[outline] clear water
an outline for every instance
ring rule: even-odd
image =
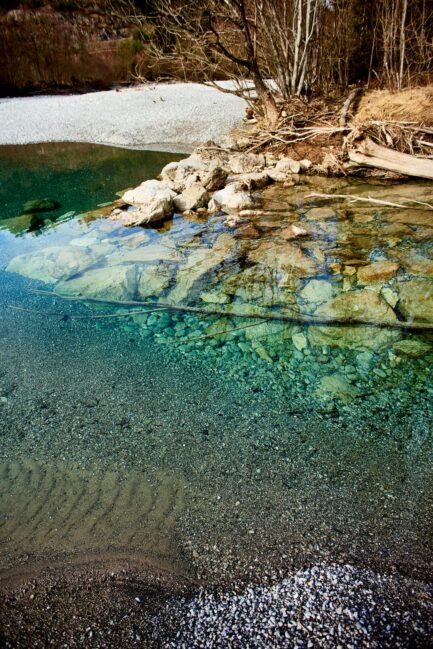
[[[159,229],[125,229],[99,212],[84,218],[81,213],[114,198],[113,191],[157,173],[167,156],[63,144],[61,169],[56,145],[44,145],[24,173],[9,173],[22,165],[20,150],[4,149],[0,171],[8,218],[18,214],[24,199],[51,197],[80,216],[43,225],[36,233],[6,227],[0,231],[1,297],[0,326],[1,539],[3,567],[40,558],[98,553],[140,554],[210,579],[237,574],[259,575],[276,566],[304,565],[310,561],[339,560],[430,578],[432,574],[432,382],[433,338],[428,331],[405,331],[389,323],[430,321],[433,218],[428,210],[397,211],[335,203],[314,214],[306,194],[319,190],[426,199],[433,191],[426,185],[383,186],[345,181],[308,180],[306,185],[267,191],[264,215],[255,219],[254,231],[227,227],[223,217],[176,217]],[[200,311],[164,310],[65,300],[78,295],[195,308]],[[358,317],[381,326],[325,326],[299,322],[311,317],[343,320]],[[367,277],[361,269],[383,260],[396,263]],[[288,241],[293,222],[307,233]],[[22,178],[42,192],[25,192]],[[111,164],[87,164],[93,157]],[[76,175],[72,184],[68,159]],[[265,313],[278,319],[260,320]]]

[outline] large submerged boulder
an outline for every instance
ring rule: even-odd
[[[43,249],[32,253],[20,255],[12,259],[5,269],[9,272],[15,272],[25,277],[41,281],[47,283],[53,283],[70,277],[84,270],[95,263],[98,258],[96,254],[92,253],[89,249],[77,246],[56,246]]]
[[[120,301],[130,300],[134,298],[137,286],[137,267],[134,265],[124,265],[120,266],[111,266],[92,269],[68,280],[62,281],[57,284],[54,291],[60,295],[69,296],[81,296]]]

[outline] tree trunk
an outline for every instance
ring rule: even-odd
[[[392,149],[374,143],[369,137],[357,143],[356,148],[349,151],[348,155],[350,160],[362,166],[372,167],[394,172],[400,173],[405,175],[433,180],[433,160],[422,158],[407,154],[398,152]]]
[[[272,127],[277,123],[279,117],[279,110],[274,97],[272,93],[266,85],[259,73],[253,73],[253,79],[259,102],[263,110],[266,119]]]

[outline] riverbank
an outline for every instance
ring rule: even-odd
[[[193,83],[146,85],[137,87],[78,95],[46,96],[0,99],[0,145],[23,144],[46,142],[86,142],[164,151],[189,152],[197,144],[211,139],[220,144],[232,128],[240,124],[244,115],[246,103],[238,97],[217,91],[213,88]]]

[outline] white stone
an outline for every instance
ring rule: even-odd
[[[257,205],[257,201],[254,196],[242,189],[236,182],[228,185],[223,189],[215,193],[209,204],[209,212],[216,212],[220,210],[229,211],[236,211],[252,209]]]
[[[289,179],[292,174],[296,174],[300,173],[301,169],[301,164],[297,161],[293,160],[292,158],[286,157],[278,161],[274,169],[268,170],[268,174],[273,181],[279,182],[283,182]]]
[[[300,332],[292,335],[292,341],[294,345],[298,351],[302,351],[306,348],[308,347],[308,342],[306,337],[304,333]]]
[[[173,190],[161,181],[155,180],[147,180],[134,189],[127,191],[122,198],[127,204],[138,206],[138,210],[127,212],[123,212],[119,217],[125,225],[142,225],[160,221],[171,214],[173,209],[173,200],[177,194]]]
[[[318,304],[327,302],[333,298],[334,294],[334,288],[332,284],[325,280],[319,280],[313,279],[307,283],[300,293],[300,296],[306,301]]]
[[[188,182],[182,193],[174,198],[173,203],[174,207],[178,212],[182,213],[188,210],[194,210],[206,206],[209,200],[209,195],[206,189],[199,181],[193,180],[192,182]]]

